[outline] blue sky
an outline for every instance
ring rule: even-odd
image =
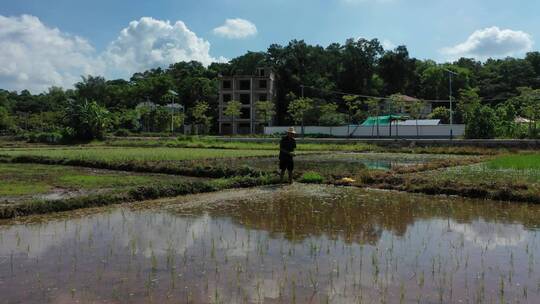
[[[535,1],[469,0],[253,0],[194,1],[168,0],[139,1],[113,0],[78,1],[74,0],[22,0],[12,1],[0,0],[0,26],[11,29],[8,33],[0,31],[0,40],[10,42],[9,49],[0,49],[0,65],[3,59],[10,63],[9,68],[0,71],[0,88],[19,89],[26,85],[40,91],[51,84],[67,86],[83,72],[92,72],[110,77],[128,77],[131,72],[156,65],[164,65],[176,59],[197,59],[206,63],[215,60],[226,60],[250,51],[264,50],[272,43],[285,44],[292,39],[304,39],[309,43],[326,45],[332,42],[341,42],[350,37],[379,38],[388,47],[405,44],[413,57],[443,61],[463,56],[485,59],[489,57],[522,56],[525,52],[538,49],[534,42],[540,35],[540,23],[536,15],[540,8],[540,3]],[[47,40],[37,41],[32,36],[50,36],[57,42],[55,48],[45,51]],[[52,80],[47,80],[46,69],[54,69]],[[64,58],[63,62],[48,62],[54,56]],[[122,37],[121,31],[129,27],[131,31]],[[25,56],[17,57],[23,48]],[[35,19],[22,18],[25,14]],[[227,24],[226,19],[237,20]],[[30,58],[31,62],[18,62]],[[222,25],[222,31],[215,30]]]

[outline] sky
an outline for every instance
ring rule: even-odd
[[[540,22],[536,15],[540,8],[540,2],[531,0],[282,0],[222,0],[218,1],[200,0],[154,0],[150,1],[124,0],[0,0],[0,88],[11,90],[29,89],[36,94],[52,86],[72,87],[83,75],[101,75],[107,78],[128,78],[134,73],[184,60],[197,60],[207,65],[213,62],[223,62],[249,51],[264,51],[273,43],[285,45],[292,39],[302,39],[311,44],[327,45],[334,42],[344,43],[347,38],[378,38],[387,50],[405,44],[411,56],[422,59],[432,59],[439,62],[450,61],[463,56],[480,60],[510,56],[523,57],[526,52],[539,49],[534,40],[540,39]]]

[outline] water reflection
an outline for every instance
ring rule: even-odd
[[[328,175],[353,175],[359,171],[364,169],[379,170],[389,170],[397,166],[418,165],[441,159],[454,158],[459,157],[452,155],[416,154],[390,153],[346,153],[342,152],[324,153],[315,153],[311,152],[311,154],[300,154],[295,157],[295,170],[300,172],[307,171],[316,171]],[[247,166],[263,170],[277,170],[277,157],[263,157],[261,158],[237,159],[231,158],[216,160],[210,160],[204,161],[210,165],[237,168],[243,166]],[[200,161],[192,161],[191,165],[200,165]]]
[[[247,191],[245,196],[215,196],[210,202],[204,195],[190,198],[190,203],[171,204],[157,208],[117,208],[100,213],[23,225],[0,225],[0,292],[3,303],[50,303],[107,301],[111,302],[232,303],[258,302],[281,303],[434,302],[507,302],[536,303],[540,297],[539,289],[537,228],[540,223],[540,207],[422,196],[397,193],[341,188],[296,185],[283,190]]]

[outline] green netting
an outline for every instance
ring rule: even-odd
[[[371,126],[375,125],[384,126],[388,126],[390,123],[390,121],[401,120],[406,119],[406,116],[400,115],[385,115],[387,116],[382,116],[368,117],[362,124],[362,126]]]

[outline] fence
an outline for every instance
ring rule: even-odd
[[[318,134],[336,137],[356,137],[360,138],[381,137],[417,138],[447,138],[451,136],[456,137],[463,136],[466,125],[458,124],[452,125],[419,125],[418,127],[414,125],[401,125],[389,127],[389,126],[360,126],[355,125],[330,127],[320,126],[304,126],[304,134]],[[268,135],[284,133],[287,132],[288,126],[276,126],[274,127],[264,127],[264,134]],[[295,126],[296,132],[301,133],[301,127]]]

